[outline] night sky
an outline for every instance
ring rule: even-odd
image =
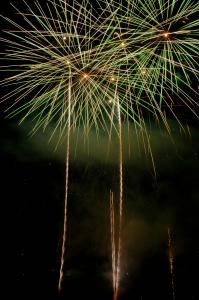
[[[176,293],[176,299],[199,299],[198,282],[199,253],[198,232],[199,227],[198,216],[198,172],[199,162],[198,155],[199,145],[197,127],[192,132],[192,137],[175,135],[176,145],[163,136],[164,145],[161,139],[161,133],[154,130],[153,136],[154,156],[156,160],[157,175],[156,179],[148,160],[142,155],[136,154],[129,159],[125,157],[124,170],[124,216],[121,299],[148,299],[172,299],[168,259],[168,245],[167,226],[172,229],[174,252],[174,262]],[[15,294],[26,299],[33,295],[45,299],[58,299],[57,288],[62,233],[64,186],[64,144],[55,153],[53,143],[48,144],[47,134],[41,133],[30,139],[28,135],[30,125],[28,122],[19,127],[15,121],[1,119],[1,146],[2,202],[5,207],[3,214],[6,218],[5,228],[8,235],[9,262],[12,275],[9,281],[10,286],[15,290]],[[111,299],[111,258],[109,214],[109,189],[118,192],[117,162],[104,158],[103,143],[96,145],[96,149],[90,155],[77,150],[76,156],[72,157],[70,166],[68,246],[66,260],[63,299],[75,299],[80,296],[87,299]],[[101,138],[106,144],[106,137]]]
[[[55,138],[49,144],[50,129],[45,132],[39,132],[33,137],[28,136],[33,123],[29,119],[19,126],[18,119],[7,119],[4,111],[7,104],[2,104],[0,110],[0,135],[1,153],[0,157],[1,175],[1,202],[6,240],[3,244],[6,251],[5,259],[9,275],[5,278],[8,285],[7,294],[1,299],[10,299],[10,294],[14,294],[17,299],[66,299],[71,300],[81,298],[89,300],[112,300],[111,257],[109,207],[109,190],[113,190],[117,199],[118,191],[117,137],[113,137],[110,153],[107,154],[108,137],[101,131],[98,142],[92,130],[88,146],[82,147],[81,139],[76,148],[75,137],[72,145],[69,176],[69,219],[64,283],[62,293],[58,293],[57,288],[58,284],[63,226],[63,216],[65,168],[65,141],[55,150]],[[174,120],[169,120],[172,131],[172,139],[162,130],[154,124],[150,125],[151,142],[157,173],[155,177],[150,157],[146,157],[143,150],[140,151],[132,128],[130,139],[126,134],[127,128],[123,125],[124,169],[124,212],[123,243],[120,300],[172,300],[172,294],[168,255],[168,241],[167,228],[171,228],[174,254],[174,276],[176,300],[199,300],[199,242],[198,238],[199,226],[199,174],[199,125],[196,119],[183,111],[182,123],[189,125],[191,137],[188,132],[182,133]],[[9,13],[9,7],[7,3],[2,8],[4,15]],[[131,146],[131,156],[128,152],[129,142]]]

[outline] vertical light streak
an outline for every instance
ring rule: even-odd
[[[67,137],[66,156],[65,178],[65,191],[64,210],[64,224],[62,242],[61,261],[59,278],[58,289],[60,291],[61,291],[63,282],[64,269],[65,257],[66,248],[67,230],[67,217],[68,197],[68,188],[69,168],[70,148],[70,140],[71,120],[71,70],[69,66],[69,73],[68,94],[68,118]]]
[[[173,300],[175,300],[175,292],[174,275],[174,257],[173,252],[172,237],[170,228],[168,226],[168,255],[170,271],[171,280],[172,292]]]
[[[111,237],[111,245],[112,263],[112,271],[113,289],[113,300],[116,300],[116,267],[115,244],[115,220],[114,203],[114,196],[112,191],[110,191],[110,219]]]
[[[118,244],[117,262],[116,277],[116,294],[115,299],[119,298],[118,297],[119,288],[121,260],[122,240],[122,229],[123,209],[123,160],[122,141],[122,135],[121,116],[119,99],[117,97],[117,104],[118,124],[118,128],[119,148],[118,146],[119,154],[119,225]]]

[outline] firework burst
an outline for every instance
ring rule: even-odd
[[[114,73],[115,69],[109,67],[109,63],[113,58],[112,54],[108,56],[105,47],[107,43],[104,36],[102,38],[100,30],[95,30],[98,22],[88,7],[89,3],[85,1],[80,5],[76,3],[72,6],[60,0],[56,2],[48,1],[45,9],[40,6],[39,2],[36,2],[34,11],[27,5],[28,13],[24,14],[18,12],[25,23],[23,27],[10,20],[6,19],[16,28],[6,33],[10,36],[1,40],[9,45],[4,59],[7,59],[14,64],[8,66],[5,70],[10,73],[12,70],[15,74],[5,79],[1,84],[13,87],[12,91],[1,100],[3,101],[13,96],[14,101],[9,107],[11,110],[10,116],[18,114],[24,114],[21,121],[30,116],[35,120],[35,125],[33,129],[33,133],[40,128],[46,128],[51,121],[55,126],[54,132],[59,129],[60,139],[61,139],[70,123],[71,128],[76,128],[81,125],[87,133],[92,126],[98,131],[99,127],[108,130],[107,122],[112,121],[112,109],[115,90],[115,83],[116,77]],[[70,109],[67,100],[68,98],[68,89],[69,79],[71,82],[71,105]],[[124,98],[123,90],[120,88],[122,98]]]
[[[139,0],[129,1],[121,1],[119,5],[117,1],[111,1],[111,5],[107,5],[107,10],[115,11],[115,22],[114,31],[117,41],[123,48],[123,53],[115,63],[120,67],[128,65],[128,74],[129,86],[134,87],[134,93],[138,96],[139,102],[137,109],[138,113],[144,107],[152,111],[156,119],[161,118],[169,130],[164,111],[166,110],[178,120],[178,117],[175,111],[175,107],[182,106],[186,106],[197,116],[198,103],[193,98],[199,96],[197,92],[199,51],[198,34],[199,23],[197,18],[199,11],[199,4],[191,0],[185,1],[163,0],[149,0],[143,1]]]
[[[8,44],[3,60],[8,61],[8,65],[4,67],[5,78],[0,84],[7,87],[11,90],[0,101],[10,101],[8,111],[9,116],[19,115],[22,121],[30,117],[35,121],[32,134],[41,128],[45,129],[51,123],[54,128],[52,134],[59,132],[58,145],[67,135],[66,166],[66,182],[64,212],[64,226],[59,284],[59,290],[62,286],[67,226],[68,180],[69,173],[70,139],[73,129],[83,127],[85,138],[93,126],[98,133],[100,129],[107,131],[111,138],[112,127],[117,131],[119,144],[119,234],[117,250],[117,261],[114,265],[114,286],[117,291],[119,284],[123,206],[122,126],[123,121],[133,122],[137,133],[141,127],[141,133],[146,136],[149,151],[153,160],[150,142],[145,123],[145,114],[161,119],[169,132],[165,109],[177,117],[174,107],[180,105],[185,105],[197,116],[196,108],[198,104],[191,95],[197,95],[193,85],[198,79],[198,62],[199,46],[197,38],[199,23],[197,17],[199,4],[188,0],[177,1],[171,0],[157,0],[97,1],[97,8],[92,6],[89,0],[83,0],[81,4],[75,1],[67,2],[63,0],[48,0],[43,7],[37,0],[31,7],[24,2],[27,11],[23,13],[15,7],[18,14],[18,22],[5,18],[11,29],[1,38],[1,42]]]
[[[111,129],[114,124],[113,119],[115,113],[119,121],[119,136],[121,149],[121,109],[125,93],[123,87],[118,85],[119,79],[119,73],[115,74],[115,69],[109,66],[109,62],[116,57],[116,50],[110,55],[110,45],[106,46],[109,35],[96,28],[99,21],[92,12],[89,2],[85,1],[80,5],[74,1],[71,5],[61,1],[48,1],[44,9],[37,1],[34,10],[26,4],[27,13],[22,13],[15,8],[23,21],[21,25],[8,19],[6,20],[15,28],[7,32],[10,38],[2,38],[2,41],[8,43],[8,48],[5,58],[12,62],[5,70],[15,74],[5,79],[2,84],[13,87],[12,91],[5,96],[2,101],[14,98],[9,107],[11,111],[10,116],[24,113],[21,122],[30,116],[36,121],[32,133],[41,128],[45,129],[50,123],[54,123],[54,131],[59,130],[59,141],[67,135],[65,192],[64,213],[64,224],[59,282],[59,291],[62,287],[66,247],[69,169],[70,143],[71,130],[83,125],[85,137],[93,125],[98,132],[99,126],[109,132],[107,123],[111,123]],[[120,191],[120,216],[122,209],[122,191]],[[122,175],[120,171],[120,187],[122,180]],[[122,162],[120,157],[120,170],[122,166]],[[123,112],[127,112],[124,107]]]

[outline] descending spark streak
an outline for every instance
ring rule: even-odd
[[[71,113],[71,79],[69,75],[68,92],[68,119],[67,136],[67,140],[66,157],[66,161],[65,176],[66,174],[65,181],[65,192],[64,211],[64,224],[62,242],[61,262],[60,269],[60,273],[59,277],[58,290],[61,291],[63,282],[63,272],[65,260],[66,245],[67,229],[67,216],[68,196],[68,187],[69,167],[70,147],[70,141]],[[71,70],[69,66],[69,72],[71,76]]]
[[[173,251],[172,240],[171,231],[169,227],[168,228],[168,251],[169,249],[168,254],[170,270],[171,279],[172,291],[173,300],[175,300],[175,292],[174,275],[174,260]]]
[[[116,286],[115,291],[116,289],[115,295],[116,293],[115,299],[119,298],[118,297],[119,286],[120,274],[120,264],[121,258],[122,238],[122,228],[123,208],[123,161],[122,142],[122,134],[121,119],[121,115],[120,108],[119,99],[117,99],[117,106],[118,122],[118,126],[119,146],[119,225],[118,244],[117,262],[116,277]]]
[[[111,235],[111,244],[112,262],[112,267],[113,291],[113,300],[116,300],[116,265],[115,248],[115,221],[114,206],[113,193],[114,192],[110,191],[110,217]]]

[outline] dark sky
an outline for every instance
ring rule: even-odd
[[[172,300],[168,260],[167,227],[171,228],[174,242],[176,299],[198,299],[198,260],[199,254],[198,231],[199,227],[198,216],[198,168],[199,164],[198,155],[199,146],[197,129],[192,129],[192,137],[175,134],[176,145],[164,137],[164,146],[158,131],[151,132],[157,171],[156,179],[148,160],[138,154],[125,159],[124,170],[124,214],[121,299],[162,299]],[[15,287],[15,294],[23,298],[27,298],[33,295],[47,299],[58,299],[57,286],[61,243],[63,215],[64,179],[64,144],[55,153],[53,149],[54,145],[47,142],[47,134],[40,133],[31,139],[27,136],[30,126],[28,122],[19,127],[14,120],[5,120],[1,118],[1,144],[2,202],[4,206],[5,225],[8,241],[6,245],[9,251],[9,263],[12,274],[9,280],[10,286]],[[118,190],[117,161],[104,159],[103,141],[90,155],[77,150],[76,157],[71,159],[69,193],[69,230],[63,299],[75,299],[80,296],[90,299],[111,299],[111,263],[109,213],[109,189],[114,190],[116,199]],[[106,145],[106,139],[103,135],[102,139]],[[93,137],[92,144],[97,144]]]
[[[10,299],[10,294],[14,293],[15,297],[21,299],[65,299],[72,300],[77,298],[100,300],[112,299],[111,282],[111,266],[109,208],[109,189],[113,190],[117,199],[118,189],[117,140],[113,138],[111,152],[107,157],[107,138],[104,134],[100,135],[98,144],[94,132],[91,132],[89,152],[83,147],[80,140],[75,153],[75,144],[71,148],[72,155],[70,163],[69,192],[69,218],[68,241],[63,292],[59,296],[57,289],[60,262],[63,215],[64,185],[64,156],[65,150],[64,143],[54,152],[56,137],[49,145],[48,140],[49,132],[44,133],[40,132],[32,138],[27,135],[32,125],[29,120],[19,127],[16,119],[6,119],[3,111],[7,104],[1,105],[0,132],[1,153],[0,157],[1,175],[1,200],[3,219],[3,228],[7,236],[3,245],[6,250],[5,260],[9,276],[4,276],[8,286],[7,293],[3,299]],[[171,228],[173,238],[175,286],[176,300],[199,300],[199,243],[198,239],[199,225],[198,217],[199,207],[199,174],[199,137],[197,121],[188,112],[186,120],[190,126],[191,136],[181,133],[175,121],[170,121],[174,143],[168,136],[155,126],[151,128],[151,141],[157,173],[155,178],[150,157],[146,158],[143,152],[139,153],[133,130],[130,138],[131,154],[129,158],[126,127],[123,127],[124,140],[124,214],[122,268],[120,299],[147,300],[171,300],[172,296],[168,257],[168,244],[167,227]],[[2,8],[2,12],[8,15],[10,10],[6,2]]]

